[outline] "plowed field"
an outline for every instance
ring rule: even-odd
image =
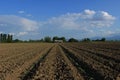
[[[0,80],[120,80],[120,43],[116,42],[117,43],[110,42],[112,43],[105,42],[101,43],[101,42],[97,43],[59,43],[61,44],[55,43],[22,43],[0,44]]]

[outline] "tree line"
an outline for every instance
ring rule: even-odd
[[[102,42],[107,40],[104,38],[93,40],[92,40],[89,38],[85,38],[81,40],[80,40],[73,38],[66,39],[65,37],[61,37],[55,36],[51,38],[52,37],[47,36],[43,38],[38,40],[34,40],[30,39],[31,40],[25,40],[25,41],[17,39],[13,40],[13,35],[7,34],[5,34],[1,33],[0,36],[0,42],[3,43],[9,43],[14,42],[12,43],[17,42],[48,42],[49,43],[57,41],[55,40],[59,41],[59,40],[63,42],[85,42],[98,41],[102,41]]]
[[[80,40],[73,38],[66,39],[65,37],[60,37],[56,36],[52,38],[48,36],[46,37],[43,39],[41,39],[45,42],[55,42],[55,40],[62,40],[64,42],[86,42],[99,41],[103,42],[106,41],[106,38],[96,39],[97,40],[92,40],[89,38],[85,38],[81,40]]]
[[[62,42],[105,42],[107,40],[104,38],[93,40],[92,40],[89,38],[85,38],[81,40],[80,40],[73,38],[66,39],[65,37],[60,37],[56,36],[52,37],[47,36],[43,38],[38,40],[33,40],[31,39],[27,41],[26,39],[25,41],[17,39],[13,40],[13,42],[43,42],[54,43],[56,39],[57,40],[62,40]]]
[[[2,34],[1,32],[0,37],[0,42],[3,43],[8,42],[12,42],[13,40],[13,35],[7,34]]]

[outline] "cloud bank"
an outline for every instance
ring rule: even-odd
[[[64,15],[62,15],[58,17],[54,17],[48,20],[46,24],[54,26],[62,27],[64,29],[83,29],[89,27],[107,27],[111,26],[114,22],[116,18],[108,13],[109,12],[102,11],[98,11],[98,12],[91,10],[87,9],[89,10],[84,10],[84,12],[78,13],[68,13]]]
[[[38,28],[38,22],[25,18],[13,15],[0,15],[0,28],[6,30],[7,31],[11,31],[15,32],[20,31],[36,31]]]
[[[100,35],[100,31],[99,30],[104,28],[108,28],[112,26],[116,19],[114,16],[107,12],[103,11],[96,11],[87,9],[82,12],[78,13],[69,13],[65,14],[55,17],[53,17],[45,21],[41,21],[33,20],[27,18],[14,15],[0,15],[0,32],[5,32],[12,33],[17,36],[27,36],[28,34],[30,35],[37,34],[41,34],[41,33],[49,36],[54,34],[55,35],[59,34],[64,35],[64,34],[70,36],[68,35],[72,35],[74,37],[75,34],[74,33],[73,35],[74,31],[78,34],[77,35],[79,34],[84,37],[84,35],[89,35],[85,37],[92,36],[97,36],[92,34],[95,34],[97,31],[99,36]],[[26,13],[23,11],[19,11],[20,14]],[[37,38],[38,35],[36,35]],[[72,34],[69,34],[70,33]]]

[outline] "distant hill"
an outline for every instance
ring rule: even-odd
[[[108,40],[120,40],[120,34],[114,34],[108,37],[104,37]],[[98,36],[96,37],[90,38],[93,40],[99,39],[103,38]]]

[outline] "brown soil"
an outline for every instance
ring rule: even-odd
[[[25,43],[5,44],[1,44],[0,47],[0,80],[120,80],[120,52],[120,43],[103,43],[99,42],[101,43],[65,43],[61,44],[53,43]]]

